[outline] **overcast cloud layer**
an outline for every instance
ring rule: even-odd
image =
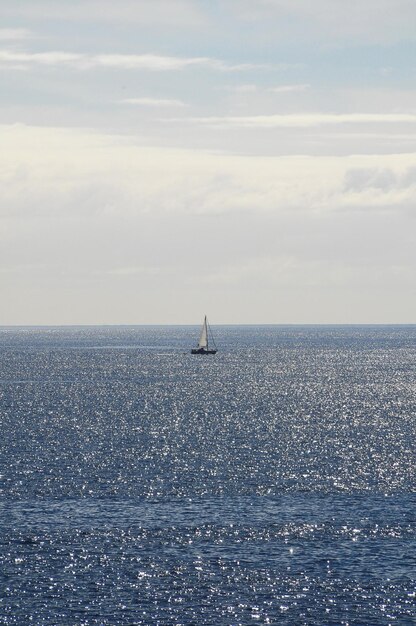
[[[3,86],[0,108],[0,280],[3,293],[0,324],[198,323],[205,312],[214,323],[415,323],[416,304],[416,93],[414,82],[416,4],[409,0],[369,0],[346,3],[342,0],[225,0],[219,4],[198,0],[38,1],[20,0],[0,7],[0,73]]]

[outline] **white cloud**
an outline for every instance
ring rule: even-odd
[[[339,157],[245,157],[186,150],[144,147],[137,138],[106,135],[80,129],[40,128],[17,125],[0,127],[0,260],[3,292],[7,294],[7,304],[0,313],[2,323],[159,323],[189,321],[208,305],[218,307],[215,317],[235,322],[408,321],[414,295],[413,283],[416,188],[416,154],[378,155]],[[205,289],[196,303],[194,293],[203,283]],[[398,294],[386,304],[386,291]],[[252,302],[247,302],[247,293],[253,293]],[[201,238],[213,245],[201,245]],[[169,321],[165,316],[169,300]],[[354,317],[346,312],[354,307]]]
[[[25,19],[47,22],[53,20],[92,23],[127,23],[145,27],[179,31],[189,28],[193,33],[197,29],[215,34],[220,18],[227,24],[234,22],[238,29],[241,21],[256,21],[263,23],[262,36],[268,31],[281,41],[293,41],[295,36],[302,36],[302,42],[314,40],[322,44],[332,42],[336,45],[341,42],[345,44],[383,42],[393,42],[406,39],[414,40],[415,35],[416,11],[414,0],[352,0],[348,3],[343,0],[236,0],[222,0],[219,12],[215,10],[215,3],[206,3],[199,0],[103,0],[73,0],[64,3],[53,0],[20,0],[13,2],[3,2],[0,8],[0,19],[7,20]]]
[[[151,54],[136,55],[116,54],[102,54],[100,55],[84,56],[84,62],[87,67],[95,67],[99,66],[120,69],[134,69],[156,71],[163,71],[180,70],[192,66],[206,66],[211,67],[216,66],[217,62],[216,60],[203,57],[184,58]]]
[[[338,291],[340,284],[344,286],[366,287],[370,284],[382,289],[386,282],[398,285],[406,285],[411,284],[412,276],[409,266],[399,264],[389,267],[386,274],[386,268],[377,262],[364,267],[353,262],[347,264],[344,260],[329,264],[321,259],[302,259],[297,255],[277,254],[273,256],[265,254],[236,264],[230,263],[222,267],[220,271],[209,272],[203,279],[203,283],[207,285],[223,286],[234,290],[237,285],[250,285],[253,290],[285,288],[290,291],[294,284],[302,284],[305,289],[309,288]]]
[[[315,127],[325,125],[358,124],[405,123],[416,123],[416,114],[394,113],[356,113],[340,114],[318,113],[307,113],[303,114],[286,114],[243,116],[215,116],[209,117],[191,118],[190,121],[210,126],[223,127],[246,128],[277,128],[281,127],[292,128],[298,128]]]
[[[80,65],[84,63],[85,59],[84,55],[57,51],[34,53],[18,52],[7,50],[0,50],[0,64],[13,64],[17,63],[28,64],[53,65],[60,65],[64,64],[69,65]]]
[[[102,273],[106,275],[120,277],[145,276],[154,277],[160,275],[162,271],[160,267],[154,267],[146,265],[140,266],[125,266],[104,270]]]
[[[275,93],[286,93],[301,92],[305,91],[310,88],[310,84],[292,84],[290,85],[282,85],[275,87],[269,88],[269,91]]]
[[[4,3],[0,10],[0,14],[9,18],[23,17],[27,19],[49,21],[47,20],[94,22],[124,22],[147,26],[156,25],[172,28],[194,28],[205,23],[206,19],[198,4],[192,0],[119,0],[115,2],[111,0],[71,0],[71,2],[56,2],[56,0],[37,0],[35,4],[32,0],[20,0],[16,2]]]
[[[150,107],[187,107],[187,104],[181,100],[175,99],[164,99],[145,97],[139,97],[137,98],[128,98],[117,101],[121,104]]]
[[[200,308],[219,306],[230,321],[354,321],[344,313],[354,305],[357,321],[404,321],[415,309],[416,99],[412,84],[411,48],[415,37],[416,3],[412,0],[225,0],[215,3],[196,0],[18,0],[0,3],[0,64],[4,86],[0,121],[27,121],[41,126],[0,126],[0,262],[3,299],[0,322],[188,322]],[[87,126],[112,130],[113,134],[88,130]],[[398,42],[398,46],[376,46],[377,42]],[[27,69],[19,76],[13,69]]]
[[[218,59],[206,57],[186,57],[168,56],[153,54],[96,54],[74,53],[59,51],[37,52],[22,52],[7,50],[0,50],[0,64],[14,64],[19,63],[55,66],[65,65],[80,69],[90,69],[99,67],[117,69],[155,71],[176,71],[191,67],[204,67],[208,69],[226,72],[241,71],[268,67],[264,65],[248,64],[230,64]]]
[[[265,91],[273,93],[286,93],[301,92],[305,91],[310,88],[310,84],[289,84],[281,85],[274,87],[263,88],[258,85],[254,84],[243,84],[241,85],[232,85],[224,87],[225,90],[233,93],[240,94],[244,94],[260,92]]]
[[[32,33],[29,29],[23,28],[0,28],[0,41],[19,41],[28,39],[33,37]]]
[[[10,215],[16,212],[54,216],[76,212],[86,215],[133,215],[150,213],[167,214],[220,215],[230,213],[285,212],[289,210],[320,212],[343,210],[354,207],[399,210],[416,202],[416,158],[414,154],[334,157],[291,156],[271,157],[223,155],[197,151],[134,146],[129,138],[106,135],[81,130],[45,129],[18,125],[1,127],[2,155],[0,161],[2,175],[1,204],[3,214]]]
[[[239,94],[243,94],[254,93],[258,91],[258,86],[254,84],[243,84],[241,85],[231,85],[224,87],[224,90],[233,93]]]

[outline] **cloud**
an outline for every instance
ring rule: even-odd
[[[282,85],[275,87],[269,88],[269,91],[275,93],[283,93],[302,92],[310,88],[310,84],[293,84],[289,85]]]
[[[239,94],[243,94],[254,93],[258,91],[258,86],[254,84],[244,84],[242,85],[231,85],[223,87],[224,90],[233,93]]]
[[[50,20],[90,22],[124,22],[147,26],[156,25],[172,28],[195,28],[205,23],[206,19],[204,14],[193,0],[139,0],[119,0],[115,2],[111,0],[71,0],[71,2],[56,2],[56,0],[39,0],[35,3],[31,0],[19,0],[19,2],[4,3],[1,8],[0,13],[10,18],[21,18],[46,21]]]
[[[302,37],[302,42],[314,40],[320,43],[346,44],[400,41],[406,39],[413,40],[416,11],[414,0],[373,0],[346,2],[342,0],[247,0],[222,0],[219,12],[208,3],[197,0],[100,0],[72,0],[68,2],[57,2],[53,0],[20,0],[13,2],[3,2],[0,11],[3,21],[20,19],[44,21],[72,21],[90,23],[123,23],[168,30],[203,29],[215,35],[220,18],[226,26],[234,21],[238,29],[242,22],[259,23],[263,25],[261,33],[262,38],[268,32],[281,42],[294,41],[294,37]]]
[[[33,33],[29,29],[23,28],[0,28],[0,41],[16,41],[25,40],[33,37]]]
[[[36,52],[19,52],[8,50],[0,50],[0,64],[17,64],[56,66],[68,66],[78,69],[106,68],[115,69],[152,71],[176,71],[191,67],[203,67],[208,69],[226,72],[242,71],[269,67],[265,65],[247,64],[230,64],[218,59],[207,57],[186,57],[168,56],[153,54],[98,54],[72,53],[60,51]]]
[[[171,322],[189,321],[211,303],[223,311],[222,317],[236,322],[409,321],[409,311],[414,310],[414,255],[416,187],[416,154],[376,155],[337,157],[265,157],[212,154],[204,151],[145,147],[138,138],[103,134],[82,129],[47,128],[13,125],[0,127],[0,261],[3,292],[8,294],[1,312],[3,323],[166,323],[166,301]],[[386,302],[386,293],[398,295]],[[345,312],[355,309],[355,319]]]
[[[184,102],[180,100],[176,99],[162,99],[146,97],[141,97],[137,98],[128,98],[117,101],[121,104],[150,107],[187,107],[188,105]]]
[[[148,276],[153,277],[159,275],[161,272],[161,267],[143,266],[127,266],[118,267],[107,269],[96,273],[98,274],[102,274],[110,276],[122,277],[141,276]]]
[[[60,52],[59,51],[51,52],[32,53],[18,52],[7,50],[0,50],[0,64],[13,64],[17,63],[26,64],[55,65],[60,65],[64,64],[69,65],[78,65],[82,64],[85,58],[83,55],[74,53]]]
[[[265,91],[273,93],[281,93],[302,92],[310,88],[310,84],[292,84],[276,86],[276,87],[263,88],[255,84],[244,84],[240,85],[233,85],[227,86],[223,88],[227,91],[238,94],[245,94]],[[284,69],[288,69],[286,65]],[[283,66],[280,66],[282,70]]]
[[[4,216],[22,214],[56,217],[64,215],[105,216],[151,214],[212,215],[274,213],[293,211],[320,213],[353,210],[406,210],[416,202],[416,158],[415,154],[335,157],[292,156],[274,157],[223,155],[200,151],[135,146],[129,138],[73,129],[38,128],[17,125],[0,127],[2,150],[0,162],[1,180],[0,206]]]
[[[286,114],[243,116],[216,116],[208,117],[190,118],[191,122],[210,126],[221,127],[246,128],[303,128],[327,125],[357,124],[406,123],[416,123],[416,114],[384,113],[363,113],[341,114],[317,113],[307,113],[303,114]]]

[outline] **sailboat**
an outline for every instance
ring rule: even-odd
[[[216,354],[217,351],[214,339],[212,335],[212,331],[208,325],[207,316],[205,316],[201,331],[200,336],[197,347],[191,350],[191,354]],[[208,327],[209,328],[211,336],[212,341],[214,348],[209,347],[208,331]]]

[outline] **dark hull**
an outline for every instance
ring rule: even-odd
[[[191,354],[200,354],[205,355],[212,354],[216,354],[217,350],[213,349],[196,348],[191,350]]]

